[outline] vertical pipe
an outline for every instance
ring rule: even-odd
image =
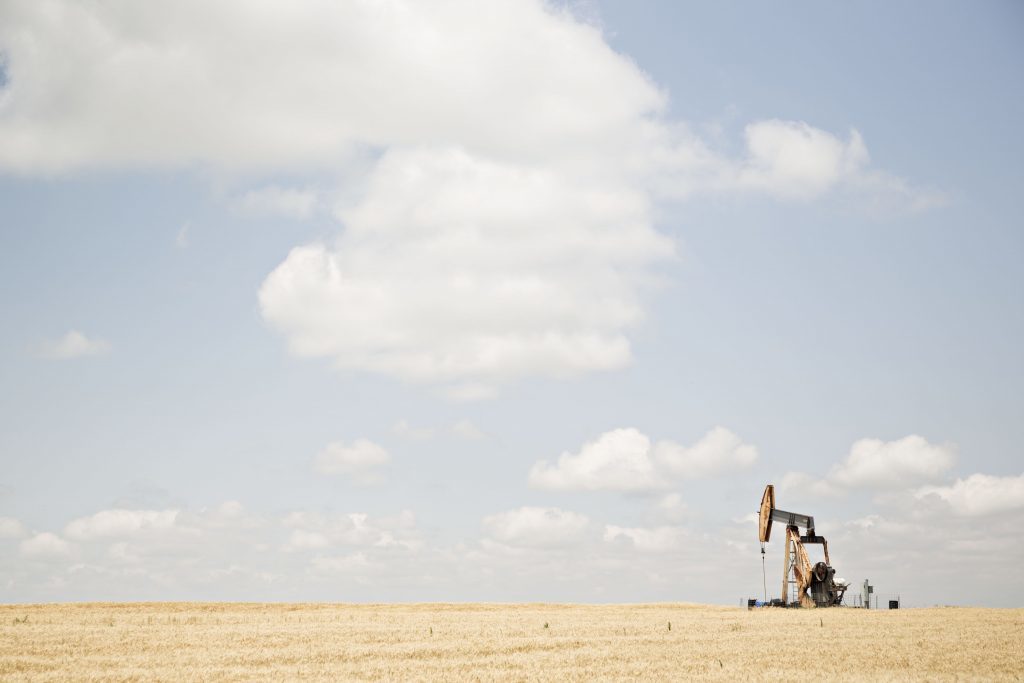
[[[787,526],[783,557],[784,565],[784,569],[782,579],[782,587],[781,598],[784,605],[788,603],[788,582],[790,555],[790,550],[791,536]]]

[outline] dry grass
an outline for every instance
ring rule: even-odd
[[[839,679],[1018,680],[1024,678],[1024,611],[952,608],[889,611],[837,610],[763,610],[667,604],[610,606],[445,604],[389,605],[155,603],[0,606],[0,677],[4,680],[170,680],[357,679],[408,680],[560,680],[626,679],[815,680]]]

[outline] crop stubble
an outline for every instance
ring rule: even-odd
[[[11,680],[295,679],[468,680],[718,679],[795,680],[845,679],[1024,680],[1024,611],[964,608],[909,609],[893,611],[744,609],[680,604],[594,605],[393,604],[389,605],[149,603],[118,604],[0,605],[0,678]]]

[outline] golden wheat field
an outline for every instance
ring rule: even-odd
[[[745,609],[677,604],[613,605],[561,605],[421,604],[391,605],[150,603],[146,604],[75,604],[0,606],[0,677],[4,680],[502,680],[687,679],[745,680],[910,679],[945,680],[1019,680],[1024,678],[1024,610],[942,608],[889,611]]]

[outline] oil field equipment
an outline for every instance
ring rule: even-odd
[[[770,484],[765,488],[761,502],[759,520],[759,539],[764,551],[764,544],[770,540],[773,521],[786,524],[781,601],[782,606],[803,607],[825,607],[841,605],[844,594],[849,585],[846,581],[835,577],[835,571],[830,564],[827,542],[824,537],[816,535],[813,516],[789,512],[775,508],[774,486]],[[805,548],[807,544],[822,545],[825,559],[812,565]],[[795,594],[790,598],[790,587],[795,588]],[[801,534],[800,528],[805,530],[806,534]]]

